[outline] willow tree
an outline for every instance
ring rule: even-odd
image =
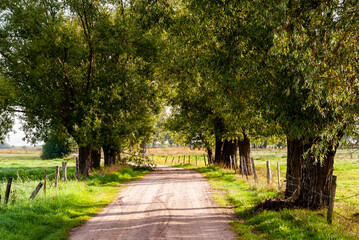
[[[44,1],[25,0],[7,1],[1,5],[0,47],[0,62],[5,78],[13,84],[17,95],[13,105],[25,113],[23,117],[26,121],[29,137],[37,138],[45,138],[48,132],[61,132],[65,131],[73,137],[79,146],[80,171],[86,177],[91,166],[91,154],[93,146],[98,148],[101,128],[106,122],[106,114],[111,115],[110,106],[117,111],[132,114],[134,106],[141,109],[144,101],[137,101],[145,91],[149,97],[152,88],[145,78],[147,75],[141,76],[145,70],[149,68],[154,47],[147,41],[149,33],[128,23],[122,16],[132,10],[130,2],[100,1],[91,1],[87,0],[77,1],[64,1],[50,0]],[[132,105],[113,105],[112,99],[121,99],[126,98]],[[108,105],[102,113],[101,109],[104,105]],[[110,141],[102,145],[113,145]],[[118,127],[110,122],[113,127]]]
[[[181,1],[174,14],[174,27],[169,31],[174,47],[174,54],[180,57],[175,58],[174,74],[180,82],[175,85],[179,92],[176,96],[180,107],[176,110],[183,113],[183,120],[188,119],[190,129],[197,129],[204,132],[199,126],[207,126],[214,136],[216,148],[215,161],[229,163],[229,156],[235,157],[238,143],[240,155],[250,164],[250,138],[263,134],[263,129],[268,129],[267,122],[262,119],[260,110],[256,107],[258,92],[253,91],[251,83],[247,74],[252,76],[248,69],[252,59],[248,57],[252,50],[248,40],[248,35],[250,19],[250,11],[255,11],[255,5],[248,2],[243,4],[234,2],[222,1]],[[201,119],[193,119],[197,116],[201,116]]]
[[[274,120],[280,125],[288,140],[287,173],[287,181],[286,196],[292,198],[300,205],[313,208],[319,208],[328,203],[333,170],[334,158],[340,140],[344,134],[355,122],[355,115],[352,115],[356,106],[357,93],[356,88],[357,80],[353,75],[356,44],[353,37],[358,33],[348,23],[354,20],[347,12],[351,12],[358,7],[346,1],[342,3],[335,1],[314,1],[310,2],[294,1],[284,1],[276,3],[268,3],[264,9],[258,9],[253,15],[267,40],[260,44],[253,39],[249,39],[256,48],[252,66],[253,80],[258,87],[256,91],[260,92],[263,100],[262,106],[266,117]]]
[[[174,65],[169,66],[168,72],[173,82],[173,93],[170,97],[170,101],[172,108],[172,115],[168,123],[169,128],[179,132],[184,135],[187,143],[196,146],[202,145],[207,151],[209,159],[213,157],[212,148],[215,142],[216,152],[214,162],[220,164],[225,164],[229,165],[229,160],[222,158],[222,152],[225,146],[231,145],[232,141],[223,139],[230,136],[224,136],[230,131],[231,124],[226,125],[226,114],[222,111],[231,111],[225,106],[220,106],[218,100],[218,92],[207,78],[203,78],[199,72],[197,62],[192,60],[202,57],[198,52],[195,55],[192,46],[188,46],[184,47],[181,42],[179,46],[174,48],[173,56],[176,56],[169,62]],[[232,151],[226,155],[236,155],[237,145],[234,140]],[[181,53],[177,50],[181,48]],[[171,45],[174,45],[172,40]]]

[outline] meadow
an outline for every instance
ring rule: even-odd
[[[186,154],[186,164],[183,164],[183,154],[174,156],[177,160],[180,155],[180,161],[174,161],[173,165],[194,169],[201,172],[208,178],[210,183],[215,190],[214,197],[217,202],[224,206],[227,206],[234,209],[236,216],[232,223],[233,230],[240,236],[240,239],[359,239],[359,151],[344,149],[339,149],[335,160],[334,169],[334,173],[337,177],[337,184],[336,197],[334,207],[333,224],[329,226],[326,222],[327,209],[315,211],[303,209],[285,209],[278,211],[261,210],[256,208],[258,204],[270,198],[278,197],[282,197],[285,189],[286,157],[286,149],[252,149],[251,153],[254,159],[257,171],[259,183],[255,183],[253,176],[250,176],[248,181],[233,170],[224,169],[204,165],[202,153]],[[271,161],[272,183],[268,186],[266,175],[266,161]],[[156,163],[160,164],[164,164],[166,155],[154,155],[153,157]],[[277,161],[280,165],[281,187],[278,186],[277,173]],[[194,159],[196,155],[199,160],[196,168]],[[187,163],[190,154],[191,164]],[[168,156],[172,160],[173,156]],[[167,164],[172,163],[167,160]]]
[[[58,188],[53,185],[55,166],[61,166],[62,159],[48,160],[41,160],[38,154],[20,154],[0,154],[0,194],[3,196],[0,204],[0,225],[1,239],[67,239],[72,228],[80,225],[93,216],[105,206],[114,200],[118,194],[121,183],[131,181],[139,178],[149,171],[142,169],[135,169],[129,166],[121,166],[117,165],[105,170],[103,169],[97,172],[92,172],[89,178],[85,181],[77,181],[75,177],[75,161],[72,159],[66,159],[68,162],[68,182],[59,181]],[[34,200],[29,200],[30,195],[39,182],[43,180],[45,168],[48,174],[46,194],[41,190]],[[8,177],[13,177],[13,183],[11,189],[11,194],[7,206],[4,202],[4,196]]]

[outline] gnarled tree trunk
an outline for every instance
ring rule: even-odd
[[[288,136],[287,141],[287,166],[286,179],[286,183],[285,198],[291,198],[295,201],[298,197],[300,192],[300,185],[302,176],[303,160],[303,155],[305,151],[303,141],[298,139],[290,139]]]
[[[91,157],[92,153],[92,148],[89,146],[81,146],[83,147],[79,147],[79,168],[80,174],[86,177],[88,176],[91,165],[91,161],[92,161]]]
[[[223,146],[222,157],[221,161],[221,165],[223,165],[226,167],[230,167],[230,158],[232,158],[232,166],[234,166],[234,162],[237,157],[237,150],[238,144],[237,140],[225,140]]]
[[[240,158],[241,156],[244,160],[245,167],[246,165],[247,167],[248,175],[251,175],[252,173],[251,161],[250,146],[250,139],[247,134],[243,133],[243,138],[242,140],[238,140],[239,152]],[[240,171],[241,171],[243,166],[240,164]],[[240,162],[241,164],[241,161],[239,161]]]
[[[327,206],[329,201],[330,191],[332,179],[334,161],[334,157],[337,149],[337,145],[333,146],[332,144],[328,149],[323,159],[322,163],[316,158],[312,152],[308,152],[303,160],[302,177],[300,188],[300,193],[296,203],[301,206],[308,208],[314,209],[318,209]]]
[[[101,156],[101,148],[97,149],[93,149],[92,152],[92,164],[91,168],[95,169],[99,169],[100,168]]]

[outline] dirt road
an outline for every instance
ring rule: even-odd
[[[136,240],[151,239],[234,239],[234,235],[229,229],[229,220],[232,216],[227,209],[224,209],[214,202],[212,198],[211,188],[206,180],[201,174],[191,170],[168,167],[161,167],[137,181],[129,183],[127,187],[121,192],[119,198],[109,205],[101,212],[82,226],[72,231],[70,240],[91,239],[132,239]]]

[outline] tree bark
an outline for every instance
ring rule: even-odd
[[[92,156],[91,158],[92,152],[92,148],[89,146],[82,146],[84,147],[79,147],[79,168],[80,174],[86,177],[89,175],[89,171],[91,166]]]
[[[303,155],[306,150],[304,148],[304,144],[302,140],[296,139],[291,139],[287,136],[287,166],[286,179],[286,183],[285,198],[291,198],[295,201],[298,197],[300,192],[300,185],[302,177],[303,159]]]
[[[224,120],[221,118],[216,117],[213,122],[214,123],[215,133],[215,150],[214,163],[220,165],[222,161],[222,153],[224,145],[223,138],[225,130]]]
[[[318,209],[327,206],[329,202],[330,190],[332,179],[334,160],[334,158],[338,145],[329,146],[322,163],[316,158],[312,152],[308,152],[303,160],[302,177],[300,188],[301,191],[297,200],[297,205],[313,209]]]
[[[106,166],[110,166],[115,164],[116,160],[116,151],[112,148],[108,146],[103,146],[104,156],[104,165]]]
[[[247,167],[247,171],[248,175],[249,175],[253,174],[251,164],[250,144],[250,139],[247,134],[246,135],[243,131],[243,138],[242,140],[238,140],[239,152],[240,158],[241,156],[244,160],[245,167],[246,165]],[[243,166],[241,164],[239,170],[241,171]]]
[[[210,147],[206,147],[208,159],[208,163],[210,166],[213,162],[214,161],[213,156],[213,152],[211,148]]]
[[[101,148],[97,149],[93,149],[92,152],[92,166],[90,166],[94,169],[98,169],[100,168],[101,154]]]
[[[216,141],[215,152],[215,156],[214,163],[219,164],[222,162],[222,153],[224,142],[222,140],[221,136],[216,135]]]
[[[223,146],[222,157],[221,161],[221,165],[223,165],[226,167],[230,167],[230,158],[232,158],[232,160],[237,158],[237,153],[238,141],[236,140],[225,140]]]

